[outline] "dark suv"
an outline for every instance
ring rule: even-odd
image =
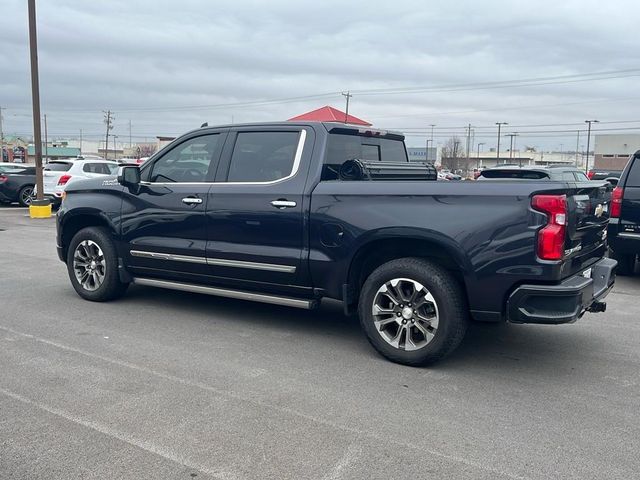
[[[610,221],[608,229],[610,246],[616,259],[618,259],[618,274],[630,274],[634,271],[636,260],[640,251],[640,150],[631,157],[620,178],[618,186],[613,190],[610,213]]]
[[[0,164],[0,202],[17,202],[24,207],[30,205],[33,196],[36,173],[35,166],[31,165],[17,164]]]

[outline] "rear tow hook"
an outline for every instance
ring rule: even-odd
[[[607,306],[606,302],[600,301],[594,301],[587,309],[587,311],[594,313],[598,313],[605,312],[607,307]]]

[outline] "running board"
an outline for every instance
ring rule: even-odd
[[[318,305],[318,300],[310,300],[300,299],[257,293],[219,288],[186,283],[147,278],[133,278],[133,283],[140,285],[157,287],[175,290],[206,294],[216,296],[246,300],[305,309],[313,309]]]

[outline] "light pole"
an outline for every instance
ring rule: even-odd
[[[510,137],[510,157],[509,155],[510,161],[513,160],[514,139],[518,135],[518,133],[511,133],[506,135],[506,136]],[[521,157],[519,161],[519,165],[520,167],[522,166],[521,159]]]
[[[586,121],[584,122],[588,124],[588,134],[587,143],[586,156],[585,167],[585,171],[588,175],[589,167],[589,155],[590,141],[591,129],[592,123],[599,123],[599,121],[597,120],[584,120]]]
[[[432,145],[433,140],[431,139],[427,139],[426,142],[425,160],[427,163],[429,160],[429,146],[430,142]]]
[[[114,150],[114,161],[118,160],[117,159],[117,155],[116,151],[117,149],[116,144],[116,140],[118,137],[118,135],[112,134]]]
[[[479,169],[480,165],[480,152],[481,146],[485,145],[484,141],[483,143],[478,143],[477,154],[477,169]]]
[[[498,125],[497,142],[497,151],[496,164],[500,163],[499,162],[500,154],[500,147],[501,127],[503,125],[508,125],[508,123],[506,122],[496,122],[497,127]]]
[[[28,15],[30,58],[33,118],[34,130],[34,142],[36,173],[36,199],[31,202],[30,209],[30,216],[39,218],[44,217],[49,217],[51,213],[51,208],[49,200],[44,200],[43,189],[42,143],[40,107],[39,79],[38,66],[37,41],[36,10],[35,0],[28,0]]]

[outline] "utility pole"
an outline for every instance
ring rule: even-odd
[[[471,125],[469,122],[467,129],[467,137],[466,158],[466,163],[467,167],[465,168],[469,168],[468,167],[470,160],[471,138]]]
[[[48,115],[44,114],[44,123],[45,143],[44,142],[45,149],[45,154],[44,158],[46,163],[49,163],[48,152],[48,144],[47,125],[47,116]]]
[[[117,151],[116,140],[118,137],[118,135],[113,134],[112,136],[113,140],[114,152],[114,161],[118,160],[117,159]]]
[[[580,130],[577,130],[577,137],[576,150],[575,163],[576,169],[578,166],[579,152],[580,134]]]
[[[564,144],[561,143],[560,145],[560,149],[561,161],[565,160],[564,159],[564,152],[563,154],[564,150]]]
[[[2,122],[2,108],[0,105],[0,162],[4,162],[4,140]]]
[[[501,126],[504,125],[508,125],[508,123],[506,122],[496,122],[497,127],[498,125],[497,144],[497,149],[496,164],[500,163],[499,162],[500,156],[500,146],[501,130]]]
[[[431,130],[431,146],[433,149],[434,145],[434,126],[435,128],[436,124],[430,124]],[[436,152],[436,158],[434,158],[434,164],[436,163],[437,157],[437,149]],[[428,158],[427,159],[428,161]]]
[[[82,155],[82,148],[83,134],[82,129],[80,129],[80,155]]]
[[[513,159],[514,139],[518,134],[516,133],[511,133],[506,135],[506,136],[510,137],[510,155],[509,157],[511,162]],[[520,157],[519,163],[520,167],[522,166],[521,159]]]
[[[35,0],[28,0],[29,35],[30,53],[31,78],[32,96],[32,104],[34,128],[34,141],[36,172],[36,187],[37,191],[35,203],[40,206],[45,205],[43,192],[42,146],[40,107],[37,45],[37,38]]]
[[[426,142],[425,160],[427,163],[429,160],[429,145],[432,141],[431,139],[427,139]]]
[[[479,169],[480,165],[480,152],[481,146],[485,145],[485,143],[484,142],[480,143],[479,141],[478,145],[477,152],[477,169]]]
[[[346,105],[345,118],[344,122],[345,124],[348,123],[349,101],[352,96],[353,96],[348,90],[345,94],[345,92],[340,93],[346,98]]]
[[[106,125],[105,149],[105,159],[108,159],[108,145],[109,131],[113,128],[113,124],[112,124],[114,119],[111,111],[107,110],[106,112],[102,112],[105,114],[104,121]]]
[[[584,122],[588,124],[588,134],[587,143],[586,156],[585,167],[585,171],[588,175],[589,167],[589,159],[590,139],[592,123],[599,123],[599,121],[597,120],[584,120],[586,121]]]
[[[131,120],[129,120],[129,147],[131,150],[132,144],[132,136],[131,132],[132,132]]]

